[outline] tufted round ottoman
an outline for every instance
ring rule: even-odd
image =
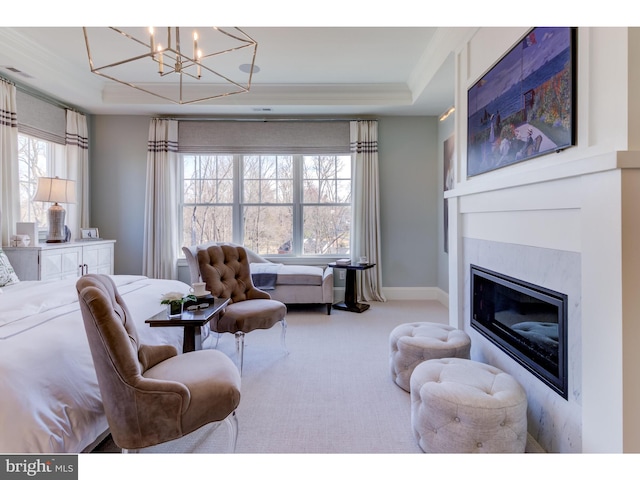
[[[405,323],[394,328],[389,336],[390,350],[390,363],[391,375],[396,384],[409,393],[410,387],[410,378],[414,368],[425,360],[456,357],[469,359],[470,353],[470,338],[465,332],[448,325],[428,322]]]
[[[512,376],[492,366],[466,359],[448,358],[425,361],[416,367],[411,378],[411,423],[415,438],[423,451],[429,453],[524,453],[527,436],[527,401],[525,391]]]

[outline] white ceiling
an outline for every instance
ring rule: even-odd
[[[429,65],[426,53],[436,28],[414,27],[250,27],[241,29],[258,42],[256,64],[261,70],[253,75],[250,92],[190,105],[171,104],[154,96],[105,79],[90,72],[82,27],[1,27],[0,32],[0,75],[43,92],[64,103],[90,113],[98,114],[284,116],[381,115],[439,115],[454,103],[453,63],[450,57],[440,66]],[[157,82],[157,73],[150,71],[149,77],[138,79],[142,82]],[[238,61],[230,56],[223,56],[231,62]]]

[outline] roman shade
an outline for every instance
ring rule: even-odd
[[[45,140],[64,145],[65,143],[66,113],[66,109],[60,107],[29,94],[17,88],[16,95],[18,130],[20,133],[33,136]]]
[[[349,121],[179,121],[178,143],[180,152],[189,153],[233,154],[237,153],[246,154],[348,154],[350,141]]]

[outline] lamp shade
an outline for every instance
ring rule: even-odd
[[[38,201],[56,203],[70,203],[72,204],[76,202],[76,195],[75,180],[60,179],[59,177],[39,177],[36,192],[33,198],[33,201]]]

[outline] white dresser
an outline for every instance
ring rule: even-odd
[[[23,247],[2,247],[20,280],[52,280],[78,277],[87,273],[113,274],[114,266],[114,248],[115,240],[92,240],[62,243],[41,243],[35,246]]]

